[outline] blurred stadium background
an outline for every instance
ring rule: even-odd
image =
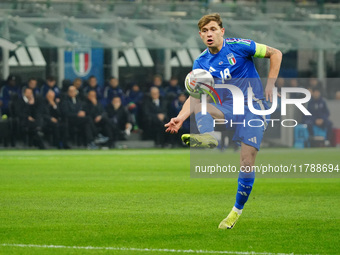
[[[219,12],[223,18],[227,37],[239,37],[248,38],[280,49],[284,54],[280,77],[284,78],[283,86],[290,86],[290,80],[298,78],[298,86],[308,88],[311,80],[315,80],[327,102],[334,133],[329,145],[336,146],[340,144],[340,131],[339,99],[340,69],[340,3],[334,0],[300,1],[235,0],[231,1],[159,1],[73,0],[2,0],[0,4],[0,51],[2,87],[6,84],[8,77],[15,76],[20,86],[24,86],[30,77],[37,77],[39,87],[44,84],[47,77],[54,76],[60,89],[64,92],[76,77],[82,78],[85,87],[88,79],[92,75],[96,76],[99,86],[104,89],[110,77],[117,77],[124,93],[130,89],[132,84],[138,83],[146,98],[155,75],[161,75],[164,88],[172,76],[176,76],[181,87],[186,74],[191,70],[193,61],[205,47],[197,34],[197,21],[204,13]],[[292,147],[299,134],[294,134],[294,128],[283,129],[279,127],[268,131],[263,146],[277,146]],[[126,147],[150,147],[155,146],[148,135],[143,134],[143,124],[139,124],[137,130],[127,137],[127,141],[118,141],[115,146]],[[27,147],[23,138],[11,132],[11,116],[5,115],[1,121],[1,139],[0,146],[11,147],[10,135],[15,136],[16,142],[14,147]],[[90,53],[89,65],[80,70],[75,70],[73,61],[75,53]],[[265,77],[268,69],[268,61],[255,60],[261,77]],[[286,117],[296,119],[304,123],[299,111],[292,106]],[[303,146],[308,146],[308,141],[300,134]],[[173,113],[167,112],[169,119]],[[319,143],[319,147],[329,144]],[[172,102],[168,102],[168,109]]]

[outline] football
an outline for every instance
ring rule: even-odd
[[[188,92],[192,97],[196,98],[200,98],[202,93],[203,94],[210,94],[215,85],[214,80],[211,74],[207,71],[203,69],[195,69],[188,73],[188,74],[185,79],[185,87]]]

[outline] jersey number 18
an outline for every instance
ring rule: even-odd
[[[231,73],[230,75],[230,70],[227,68],[222,71],[220,71],[220,74],[222,79],[222,83],[224,83],[224,81],[229,80],[232,78]]]

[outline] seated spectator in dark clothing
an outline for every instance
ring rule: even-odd
[[[160,97],[163,97],[164,98],[166,94],[165,93],[165,89],[164,89],[162,76],[157,74],[158,75],[154,75],[153,79],[153,83],[152,81],[150,88],[153,87],[157,87],[159,91]]]
[[[140,88],[138,84],[133,84],[130,90],[127,91],[127,95],[126,99],[127,107],[129,111],[131,114],[131,116],[135,131],[137,129],[138,129],[139,124],[139,120],[138,118],[140,111],[140,110],[144,96],[144,93],[140,91]]]
[[[31,88],[33,92],[34,96],[36,96],[40,95],[40,89],[38,87],[38,83],[37,79],[32,77],[32,78],[29,79],[26,86],[23,87],[22,92],[23,92],[25,88]]]
[[[104,92],[104,96],[106,103],[107,104],[111,103],[112,99],[115,97],[120,97],[123,105],[125,105],[125,95],[122,89],[120,88],[118,79],[114,77],[111,77],[109,81],[109,83]]]
[[[177,116],[181,110],[187,98],[186,94],[182,92],[178,96],[171,104],[169,111],[169,118],[173,118]],[[179,133],[183,134],[184,133],[190,133],[190,119],[188,118],[183,124],[181,130],[180,128]]]
[[[84,110],[83,103],[76,97],[78,92],[74,86],[70,86],[68,90],[68,96],[62,101],[61,106],[61,110],[62,114],[65,119],[68,130],[76,128],[79,129],[76,131],[83,131],[85,135],[85,139],[83,140],[83,144],[87,144],[88,149],[95,149],[97,148],[94,142],[94,131],[95,133],[93,122],[90,116],[86,116],[86,112]]]
[[[308,81],[307,88],[311,93],[312,94],[314,90],[314,89],[318,89],[322,94],[325,94],[322,87],[322,83],[318,80],[319,79],[315,77],[311,77]]]
[[[59,88],[58,87],[56,83],[56,81],[55,77],[51,76],[49,76],[48,78],[47,76],[46,83],[42,86],[41,91],[41,95],[44,99],[45,98],[47,93],[49,90],[53,90],[55,94],[56,99],[59,103],[60,99],[60,93],[61,93]]]
[[[176,77],[172,77],[169,82],[168,86],[165,89],[165,91],[166,97],[172,99],[169,101],[171,101],[177,98],[182,92],[181,86],[178,83],[178,78]]]
[[[172,118],[177,116],[181,110],[187,98],[186,94],[182,92],[178,95],[176,99],[172,101],[170,105],[168,114],[169,118]],[[177,134],[170,135],[171,143],[174,146],[178,146],[182,145],[181,138],[182,134],[186,133],[190,133],[190,117],[183,122],[181,129],[180,129]]]
[[[81,78],[75,78],[73,82],[73,86],[75,86],[78,92],[77,96],[80,100],[85,101],[86,97],[84,90],[83,82]]]
[[[62,82],[61,95],[61,99],[65,94],[66,96],[69,86],[73,85],[72,84],[72,81],[69,79],[64,79]]]
[[[114,141],[120,140],[124,140],[126,136],[130,135],[130,133],[132,126],[130,116],[128,112],[122,104],[121,99],[120,97],[114,97],[111,102],[111,103],[107,105],[106,112],[107,112],[110,123],[113,133],[113,137]]]
[[[97,82],[97,78],[94,76],[90,76],[88,80],[88,84],[87,85],[84,89],[84,93],[85,97],[87,96],[88,92],[92,90],[96,91],[97,99],[102,105],[105,105],[105,101],[103,97],[103,91],[102,87],[99,86]]]
[[[331,142],[332,128],[332,122],[328,119],[330,114],[326,103],[324,99],[322,98],[320,90],[318,88],[314,88],[312,93],[312,97],[308,104],[307,110],[313,115],[308,116],[307,115],[304,123],[308,125],[308,129],[311,136],[313,136],[314,132],[313,127],[316,126],[320,128],[325,129],[327,132],[327,140]]]
[[[17,77],[13,75],[10,75],[7,80],[6,84],[1,88],[0,93],[0,100],[1,114],[4,115],[10,116],[10,109],[9,109],[11,98],[16,97],[21,97],[21,90],[19,86],[19,84],[17,84]]]
[[[33,145],[38,147],[43,150],[45,147],[43,143],[42,137],[43,133],[42,134],[43,118],[43,106],[42,101],[37,98],[35,98],[32,89],[26,88],[23,92],[23,97],[19,101],[18,109],[19,121],[21,129],[25,133],[23,134],[28,136],[28,145],[31,146]]]
[[[111,127],[109,123],[109,120],[105,111],[102,105],[98,103],[96,93],[94,90],[88,92],[88,94],[86,102],[84,108],[85,111],[87,116],[91,117],[96,129],[96,143],[104,143],[108,142],[109,147],[113,147],[113,137]],[[105,138],[103,134],[107,136]]]
[[[127,99],[126,99],[128,103],[131,102],[132,102],[136,104],[141,104],[143,100],[144,94],[140,89],[140,86],[136,83],[132,85],[130,90],[128,90],[126,94],[127,94]]]
[[[67,139],[67,127],[63,121],[62,120],[62,116],[59,103],[57,101],[55,97],[55,94],[53,90],[49,90],[46,95],[45,99],[44,112],[44,122],[45,128],[47,132],[51,132],[53,136],[53,145],[58,148],[61,149],[69,149],[70,147],[67,142],[66,137]]]
[[[294,88],[304,87],[301,85],[303,84],[299,84],[299,80],[297,78],[293,78],[291,79],[290,79],[289,83],[289,87]],[[291,99],[298,99],[302,97],[303,95],[299,93],[290,93],[289,95]],[[279,103],[282,101],[280,100],[277,102]]]
[[[164,146],[165,144],[166,133],[164,131],[164,125],[168,120],[167,115],[166,104],[163,98],[160,97],[159,89],[156,87],[151,87],[150,92],[150,98],[146,98],[143,104],[143,109],[144,131],[148,137],[152,137],[155,142],[156,146]]]

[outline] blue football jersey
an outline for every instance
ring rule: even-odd
[[[250,85],[254,91],[252,96],[254,100],[259,99],[264,99],[263,92],[263,87],[259,76],[253,61],[253,57],[256,51],[256,43],[252,40],[236,38],[228,38],[224,40],[222,48],[217,54],[212,54],[208,49],[204,50],[198,58],[194,61],[193,68],[194,69],[200,68],[209,71],[215,79],[215,84],[227,84],[234,85],[241,89],[245,98],[245,102],[247,102],[248,94],[247,90]],[[222,102],[227,103],[232,103],[232,93],[227,89],[215,89],[221,98]]]

